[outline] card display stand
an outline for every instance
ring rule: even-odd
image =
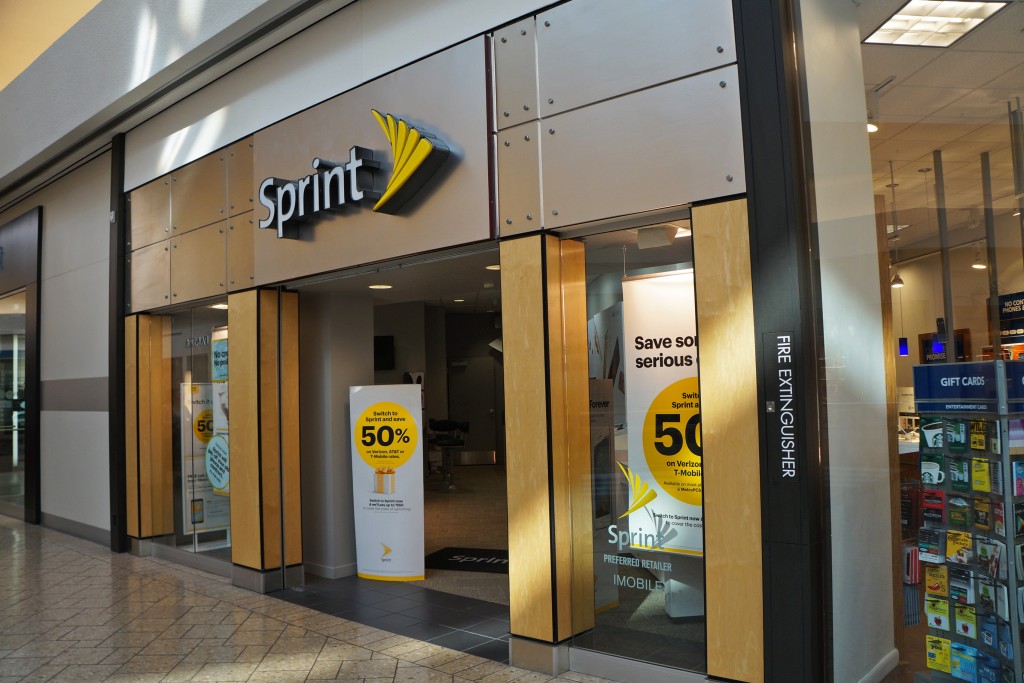
[[[921,521],[916,540],[922,616],[927,624],[925,652],[928,671],[914,680],[941,682],[1009,683],[1022,681],[1021,654],[1021,625],[1024,620],[1024,431],[1020,428],[1024,410],[1024,369],[1014,362],[992,361],[914,367],[915,399],[920,419],[919,463],[920,491],[913,519]]]

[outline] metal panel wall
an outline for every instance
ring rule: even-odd
[[[226,197],[227,192],[226,177],[225,150],[221,150],[196,161],[174,172],[171,177],[171,213],[172,235],[177,235],[212,223],[225,217]]]
[[[574,0],[537,16],[537,59],[539,66],[540,115],[545,117],[686,76],[718,68],[736,61],[730,3],[701,0],[636,0],[626,3],[615,0]]]
[[[131,255],[131,281],[130,292],[131,296],[128,308],[133,311],[142,311],[168,305],[170,301],[170,240],[165,240],[133,251]]]
[[[170,266],[171,302],[176,303],[199,299],[226,293],[226,265],[227,261],[226,248],[227,239],[225,235],[226,220],[187,233],[171,240],[171,262]]]
[[[542,122],[543,146],[541,160],[545,227],[553,228],[683,204],[705,199],[743,193],[745,189],[737,68],[732,66],[554,116]]]
[[[540,181],[540,126],[536,120],[501,131],[497,137],[497,161],[499,170],[497,191],[500,199],[499,231],[505,236],[532,231],[541,228],[544,221]]]
[[[168,238],[170,233],[170,208],[171,204],[170,191],[170,176],[165,176],[135,190],[130,193],[131,227],[130,248],[138,249]]]
[[[496,123],[499,130],[535,119],[539,113],[538,98],[537,50],[534,18],[531,17],[494,32],[494,70],[496,109]]]

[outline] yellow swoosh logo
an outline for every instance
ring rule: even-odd
[[[398,212],[422,187],[451,154],[448,146],[441,140],[414,127],[404,120],[375,110],[371,111],[391,145],[394,162],[392,173],[384,192],[373,208],[375,212],[393,214]]]
[[[652,501],[657,497],[657,492],[653,490],[637,475],[631,472],[629,468],[621,463],[617,463],[629,485],[631,502],[626,511],[619,517],[620,519],[640,509]]]

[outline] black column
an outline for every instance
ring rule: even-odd
[[[762,483],[762,523],[766,681],[790,683],[828,681],[829,639],[826,635],[827,585],[823,547],[827,522],[825,518],[819,424],[825,424],[818,396],[817,330],[820,310],[812,283],[817,281],[808,199],[793,19],[789,0],[734,0],[746,163],[755,323],[758,353]]]
[[[109,304],[108,411],[109,443],[110,521],[111,526],[110,549],[122,553],[128,549],[126,502],[125,446],[124,331],[126,260],[126,239],[129,217],[126,195],[123,190],[125,153],[124,134],[118,134],[113,138],[111,148],[110,227]]]

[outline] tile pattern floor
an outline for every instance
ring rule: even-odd
[[[275,595],[284,600],[384,630],[504,663],[508,662],[509,606],[429,589],[412,584],[370,581],[353,577],[331,580],[308,576],[305,587],[286,590]]]
[[[112,553],[100,545],[0,516],[0,683],[19,681],[153,681],[302,681],[341,680],[371,683],[424,682],[430,683],[570,681],[600,683],[600,679],[569,672],[556,679],[313,609],[233,587],[226,579],[152,559]]]

